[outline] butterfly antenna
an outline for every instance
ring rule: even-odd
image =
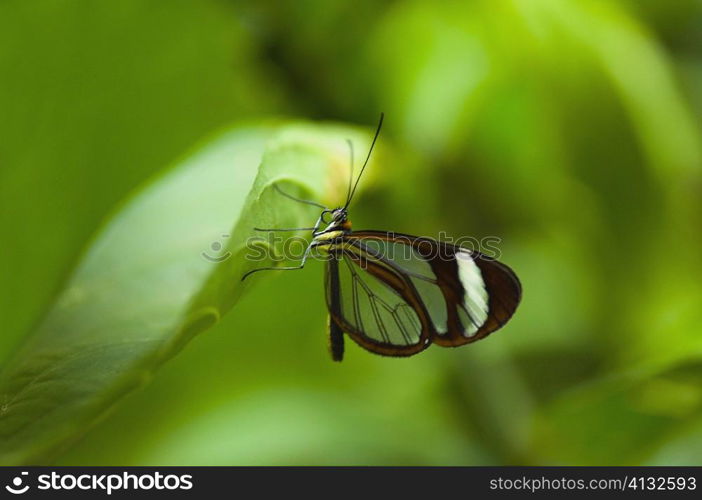
[[[353,144],[350,139],[346,140],[349,148],[350,160],[350,169],[348,186],[347,195],[347,205],[349,201],[351,196],[351,191],[353,182],[354,160],[354,153]]]
[[[377,129],[365,161],[357,178],[352,190],[351,190],[344,208],[347,208],[351,201],[354,195],[359,182],[362,175],[367,165],[369,160],[375,144],[379,135],[383,122],[384,117],[384,113],[381,113]]]

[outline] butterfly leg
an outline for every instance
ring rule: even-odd
[[[291,266],[281,267],[275,266],[259,268],[249,271],[242,276],[241,281],[243,281],[250,275],[260,271],[277,270],[281,271],[286,270],[296,270],[304,268],[307,259],[314,245],[310,244],[306,249],[301,260],[300,264],[297,266]]]
[[[261,228],[256,227],[252,228],[256,231],[265,232],[282,232],[307,231],[313,231],[317,229],[316,227],[291,228]]]
[[[317,221],[313,227],[299,228],[258,228],[256,227],[252,228],[256,231],[265,232],[289,232],[303,230],[307,230],[312,231],[315,236],[322,221],[322,217],[320,216]]]
[[[293,196],[289,194],[284,192],[277,184],[272,185],[276,191],[280,194],[292,200],[300,203],[318,207],[326,210],[330,210],[322,204],[309,200],[304,200]]]

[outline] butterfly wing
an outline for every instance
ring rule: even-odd
[[[326,294],[330,317],[330,346],[334,360],[340,360],[343,354],[343,345],[340,340],[340,331],[346,332],[359,345],[374,353],[389,356],[409,356],[426,348],[429,344],[430,327],[428,314],[411,280],[384,258],[365,248],[361,242],[341,240],[330,246],[326,280]]]
[[[332,320],[362,346],[380,354],[399,356],[415,354],[433,342],[443,346],[459,346],[479,340],[501,327],[511,318],[521,298],[521,286],[517,277],[509,267],[480,253],[428,238],[376,231],[358,231],[343,236],[343,242],[335,246],[335,254],[339,265],[338,284],[341,308],[335,313],[330,306]],[[381,329],[363,320],[356,311],[370,308],[359,293],[385,288],[395,295],[394,307],[403,314],[410,308],[418,320],[408,343],[401,345],[396,336],[381,335]],[[384,309],[391,304],[385,298],[381,301],[373,299],[369,302],[379,302]],[[388,293],[373,292],[370,296],[385,297]],[[330,289],[328,278],[328,300],[331,305]],[[370,277],[362,273],[364,264]],[[345,275],[341,270],[344,265],[348,270]],[[381,271],[370,271],[377,265]],[[387,281],[391,275],[395,285]]]

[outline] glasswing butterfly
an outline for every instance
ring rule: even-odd
[[[482,339],[505,324],[514,313],[521,299],[521,285],[515,273],[507,266],[479,252],[429,238],[372,230],[352,231],[348,215],[348,209],[382,127],[382,114],[367,156],[359,174],[353,182],[353,150],[349,141],[351,156],[351,174],[345,206],[331,209],[315,202],[296,198],[275,187],[283,195],[296,201],[321,208],[322,212],[313,228],[255,229],[259,231],[287,231],[312,230],[312,239],[298,266],[258,268],[245,274],[241,280],[258,271],[302,269],[311,252],[322,255],[327,262],[325,279],[326,299],[329,315],[329,344],[332,360],[342,361],[344,352],[344,332],[367,351],[386,356],[402,357],[414,355],[433,343],[445,347],[456,347]]]

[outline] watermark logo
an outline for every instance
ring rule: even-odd
[[[401,264],[417,260],[430,261],[440,260],[451,261],[455,260],[455,248],[475,254],[477,258],[499,259],[501,254],[499,246],[502,241],[500,237],[490,236],[479,238],[469,237],[453,238],[442,231],[436,239],[410,237],[402,234],[388,233],[386,240],[363,239],[363,246],[370,251],[374,258],[381,258]],[[299,261],[308,259],[325,261],[331,258],[326,243],[316,246],[303,236],[282,237],[278,232],[268,232],[267,237],[257,236],[249,238],[246,243],[246,260],[254,262],[268,262]]]
[[[191,490],[193,486],[193,476],[189,474],[163,474],[158,471],[147,473],[130,473],[126,471],[118,473],[99,474],[61,473],[53,471],[49,474],[41,474],[36,477],[36,482],[32,487],[33,491],[64,491],[77,490],[99,492],[111,495],[117,491],[158,490]],[[21,495],[30,490],[28,472],[23,471],[11,480],[11,484],[6,485],[5,489],[13,495]]]
[[[12,485],[6,485],[5,487],[7,491],[13,494],[17,495],[26,493],[29,489],[29,485],[23,485],[23,476],[27,476],[28,472],[23,471],[20,476],[17,476],[12,479]]]
[[[210,262],[216,263],[220,263],[228,259],[233,254],[226,250],[226,245],[223,245],[221,241],[217,240],[212,242],[208,251],[204,251],[200,254],[204,259]],[[221,238],[225,240],[231,236],[228,234],[222,234]]]

